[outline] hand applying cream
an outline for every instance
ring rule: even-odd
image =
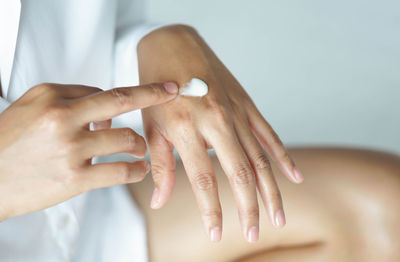
[[[208,85],[203,81],[197,78],[192,78],[189,82],[182,86],[179,90],[179,94],[183,96],[201,97],[207,94],[208,92]]]

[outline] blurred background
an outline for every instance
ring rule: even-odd
[[[147,15],[151,22],[176,23],[185,23],[195,27],[246,89],[264,115],[286,144],[294,146],[299,145],[343,145],[384,150],[400,153],[400,0],[367,1],[363,0],[343,0],[329,1],[309,0],[297,1],[281,0],[277,1],[263,0],[238,1],[232,0],[147,0]]]

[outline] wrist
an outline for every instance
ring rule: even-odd
[[[176,82],[180,85],[188,82],[191,78],[196,77],[205,80],[209,78],[211,68],[210,63],[215,57],[213,53],[208,47],[204,40],[200,36],[194,28],[184,25],[173,25],[157,29],[146,36],[139,42],[137,49],[139,70],[140,82],[143,83],[151,82],[168,81],[172,80]]]
[[[145,45],[150,44],[155,41],[166,41],[179,38],[185,37],[194,36],[198,35],[197,31],[192,27],[187,25],[181,24],[176,24],[174,25],[170,25],[161,27],[149,33],[140,40],[137,46],[138,52]]]

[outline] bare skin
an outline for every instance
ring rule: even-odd
[[[305,175],[305,182],[300,185],[292,184],[279,175],[279,170],[273,166],[279,186],[286,204],[287,224],[284,229],[277,229],[270,225],[266,213],[260,211],[260,226],[261,234],[258,243],[248,244],[240,238],[239,224],[237,220],[237,209],[227,180],[215,157],[212,158],[218,183],[223,210],[224,233],[221,242],[217,244],[209,242],[206,235],[202,233],[195,200],[181,163],[177,164],[177,173],[176,188],[168,204],[162,209],[154,211],[149,206],[153,184],[149,176],[141,184],[129,185],[134,197],[143,210],[148,222],[148,228],[151,262],[171,261],[178,262],[189,261],[193,262],[216,261],[226,262],[297,261],[394,261],[400,261],[400,228],[398,224],[400,217],[400,158],[389,154],[360,150],[318,148],[288,150]]]
[[[201,98],[170,97],[166,104],[156,103],[150,108],[142,110],[144,128],[150,151],[153,178],[155,182],[152,207],[159,208],[165,204],[173,189],[175,170],[174,148],[179,152],[199,207],[204,228],[211,241],[219,241],[222,233],[221,207],[212,162],[207,153],[207,149],[214,149],[228,179],[238,207],[242,236],[250,243],[259,239],[259,207],[257,191],[265,204],[271,223],[278,229],[286,224],[280,192],[271,169],[268,156],[275,161],[284,175],[294,183],[302,183],[302,174],[286,151],[278,136],[256,107],[244,89],[193,28],[181,24],[157,29],[142,38],[137,48],[140,80],[143,85],[173,81],[181,86],[193,77],[199,77],[209,85],[209,93]],[[46,84],[31,89],[0,115],[0,192],[9,197],[20,191],[10,202],[0,197],[0,220],[38,210],[56,204],[88,190],[117,183],[99,183],[110,178],[109,172],[116,171],[118,183],[134,181],[127,173],[135,165],[123,163],[89,165],[93,156],[125,152],[141,157],[146,149],[144,140],[131,130],[110,130],[110,118],[124,112],[139,108],[145,98],[139,93],[134,94],[127,89],[115,89],[101,93],[98,89],[88,88],[93,92],[100,93],[84,100],[89,93],[80,94],[89,87]],[[95,171],[103,174],[102,180],[83,174]],[[103,130],[90,133],[89,122]],[[148,169],[144,162],[137,162],[143,171]],[[33,191],[43,184],[48,190]],[[45,174],[38,179],[33,179],[38,174]],[[96,99],[96,95],[109,99]],[[91,182],[81,180],[91,177]],[[111,139],[118,142],[110,144]],[[98,142],[107,139],[106,143]],[[127,176],[131,179],[120,179]],[[69,94],[72,89],[75,94]]]
[[[161,208],[166,202],[173,189],[175,177],[175,162],[173,151],[174,147],[180,155],[199,207],[204,229],[211,241],[220,241],[222,230],[221,205],[212,163],[206,150],[213,148],[230,184],[238,207],[242,236],[249,242],[256,242],[259,236],[259,207],[257,199],[257,191],[263,201],[271,223],[278,228],[285,226],[285,216],[280,192],[271,169],[268,156],[275,162],[287,179],[295,183],[301,183],[303,179],[301,173],[285,149],[277,134],[258,110],[245,90],[194,29],[183,25],[172,25],[152,32],[141,40],[138,46],[138,55],[140,83],[161,82],[172,79],[181,86],[194,77],[200,78],[208,84],[209,92],[205,97],[178,97],[169,104],[155,106],[142,110],[144,129],[149,148],[155,187],[151,204],[152,208]]]
[[[140,181],[150,170],[150,164],[144,161],[130,162],[101,163],[92,165],[91,161],[92,157],[124,152],[142,158],[147,150],[145,140],[132,130],[128,128],[110,129],[112,117],[132,110],[170,101],[176,97],[178,89],[175,83],[155,83],[143,86],[116,88],[106,91],[94,87],[75,85],[63,85],[46,83],[36,86],[30,89],[0,114],[0,221],[16,216],[43,209],[64,201],[84,192],[97,188]],[[92,122],[95,130],[88,128]]]

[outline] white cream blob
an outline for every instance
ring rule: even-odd
[[[183,85],[179,90],[179,94],[183,96],[201,97],[207,94],[208,92],[208,85],[203,81],[197,78],[192,78],[189,82]]]

